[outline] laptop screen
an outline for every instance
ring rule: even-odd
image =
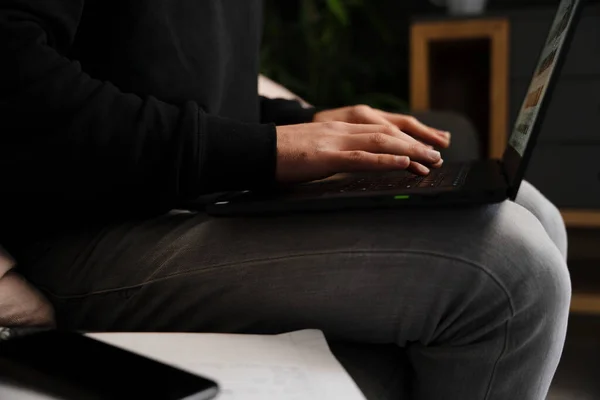
[[[544,103],[547,93],[551,88],[557,68],[557,64],[565,57],[566,43],[575,20],[575,14],[578,9],[580,0],[561,0],[555,19],[552,24],[548,38],[543,49],[525,98],[508,142],[508,146],[503,159],[511,186],[519,182],[523,177],[522,161],[530,156],[533,135],[540,129],[541,119],[539,115]]]

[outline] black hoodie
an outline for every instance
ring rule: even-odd
[[[257,92],[262,10],[261,0],[0,0],[0,210],[12,214],[15,207],[51,213],[55,211],[96,214],[95,210],[145,209],[158,211],[175,208],[202,194],[237,189],[247,189],[270,185],[274,182],[276,159],[276,125],[309,122],[315,111],[303,109],[298,103],[260,98]]]

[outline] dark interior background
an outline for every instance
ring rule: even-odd
[[[266,15],[264,41],[262,56],[262,72],[315,105],[329,107],[363,103],[393,111],[408,112],[409,34],[410,19],[427,14],[444,14],[446,9],[435,6],[427,0],[266,0]],[[558,4],[558,0],[490,0],[486,11],[492,14],[497,11]],[[599,0],[590,0],[591,4]]]

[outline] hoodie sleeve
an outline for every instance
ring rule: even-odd
[[[300,102],[294,100],[280,99],[273,99],[265,97],[261,97],[260,101],[261,109],[261,122],[266,123],[273,123],[277,125],[291,125],[295,124],[308,123],[313,121],[314,116],[318,110],[313,107],[303,107]]]
[[[80,63],[65,56],[73,41],[81,16],[84,0],[5,0],[0,3],[0,125],[0,191],[14,199],[40,196],[69,205],[111,204],[115,205],[140,204],[170,208],[205,193],[227,190],[246,189],[272,184],[275,176],[276,148],[276,131],[273,123],[247,124],[208,115],[195,103],[169,104],[152,97],[123,92],[113,84],[95,79],[82,70]]]

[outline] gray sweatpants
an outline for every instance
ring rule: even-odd
[[[525,183],[516,202],[470,208],[439,210],[397,210],[288,216],[276,218],[214,219],[200,213],[176,212],[149,220],[139,220],[75,232],[46,242],[34,261],[21,267],[30,280],[45,291],[56,307],[60,326],[88,330],[192,331],[272,333],[308,328],[323,329],[341,360],[371,399],[466,400],[544,400],[562,351],[567,326],[571,289],[566,262],[567,242],[565,228],[557,209],[530,185]]]

